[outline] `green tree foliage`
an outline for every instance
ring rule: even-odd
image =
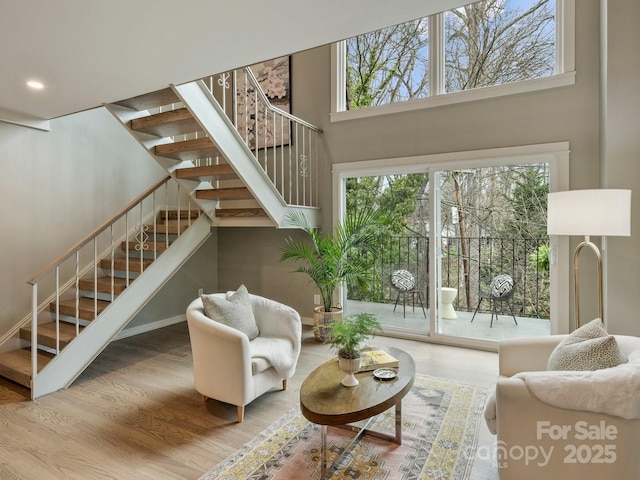
[[[518,283],[516,297],[521,315],[547,316],[549,300],[548,277],[548,239],[546,235],[546,207],[548,188],[548,164],[512,165],[444,171],[440,173],[437,188],[440,193],[440,225],[443,245],[441,258],[442,284],[459,288],[458,308],[475,308],[478,290],[485,290],[490,279],[498,273],[510,273]],[[375,272],[370,290],[349,289],[349,299],[367,301],[395,301],[394,293],[389,285],[389,275],[394,269],[407,268],[414,273],[425,296],[428,282],[428,242],[426,236],[431,226],[427,206],[428,175],[413,174],[354,178],[347,181],[347,209],[378,208],[385,219],[385,225],[380,227],[376,234],[380,254],[370,258]]]
[[[426,48],[427,44],[426,23],[423,18],[351,38],[347,42],[347,103],[350,109],[355,109],[427,96],[428,79],[424,74],[416,77],[416,72],[427,72],[427,61]]]
[[[372,286],[368,291],[357,288],[349,288],[349,298],[354,299],[385,301],[385,292],[388,288],[390,269],[406,267],[408,263],[417,264],[427,255],[426,249],[416,249],[415,241],[398,241],[397,236],[411,235],[415,238],[422,237],[426,234],[426,191],[428,183],[428,174],[410,174],[406,175],[373,176],[347,179],[346,192],[347,212],[376,209],[381,216],[381,222],[375,233],[376,241],[385,257],[379,255],[374,258],[371,253],[363,250],[357,255],[369,258],[375,269]]]
[[[397,234],[405,232],[406,227],[414,230],[415,223],[412,219],[428,184],[428,174],[409,174],[407,175],[399,175],[360,177],[348,179],[346,188],[347,194],[347,211],[352,211],[373,208],[377,208],[384,219],[385,227],[379,235]],[[424,234],[424,229],[420,233]]]
[[[523,169],[518,169],[513,188],[505,197],[512,208],[504,213],[504,222],[500,234],[504,237],[516,236],[526,238],[546,238],[547,196],[549,192],[549,185],[546,179],[546,172],[541,168],[530,167]]]

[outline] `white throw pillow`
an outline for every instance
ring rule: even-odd
[[[548,361],[548,370],[595,370],[613,367],[628,361],[627,357],[620,349],[614,336],[607,333],[601,320],[597,318],[575,330],[554,349]]]
[[[259,335],[259,330],[256,323],[248,291],[244,285],[241,285],[236,292],[228,292],[226,298],[221,298],[214,295],[201,294],[204,310],[206,316],[214,320],[245,333],[251,341]]]

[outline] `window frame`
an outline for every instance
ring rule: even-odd
[[[575,85],[575,0],[556,0],[556,59],[555,74],[545,77],[474,89],[448,93],[444,92],[444,45],[442,45],[444,25],[444,13],[429,16],[429,25],[431,40],[429,47],[430,63],[432,67],[429,72],[430,96],[418,99],[392,103],[355,110],[346,110],[346,40],[331,45],[331,59],[332,71],[331,92],[332,106],[330,114],[331,123],[399,113],[470,102],[567,86]]]

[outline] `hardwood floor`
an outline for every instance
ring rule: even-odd
[[[247,406],[244,423],[236,424],[236,407],[214,401],[202,402],[192,383],[191,356],[187,327],[185,322],[112,343],[69,389],[51,394],[32,402],[27,389],[6,380],[0,380],[0,480],[61,479],[173,480],[196,479],[246,443],[298,403],[300,384],[314,368],[331,356],[327,346],[316,342],[309,330],[305,329],[302,352],[295,376],[289,380],[288,391],[270,391]],[[397,346],[414,356],[418,373],[454,379],[477,384],[494,385],[497,374],[497,354],[466,349],[380,337],[375,344]],[[472,478],[486,480],[497,477],[490,464],[476,463]],[[483,423],[480,442],[491,441]]]

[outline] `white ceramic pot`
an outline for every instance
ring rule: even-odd
[[[353,387],[358,386],[359,382],[354,374],[358,372],[360,368],[361,364],[361,357],[353,359],[339,357],[339,366],[346,374],[342,381],[342,385],[346,387]]]

